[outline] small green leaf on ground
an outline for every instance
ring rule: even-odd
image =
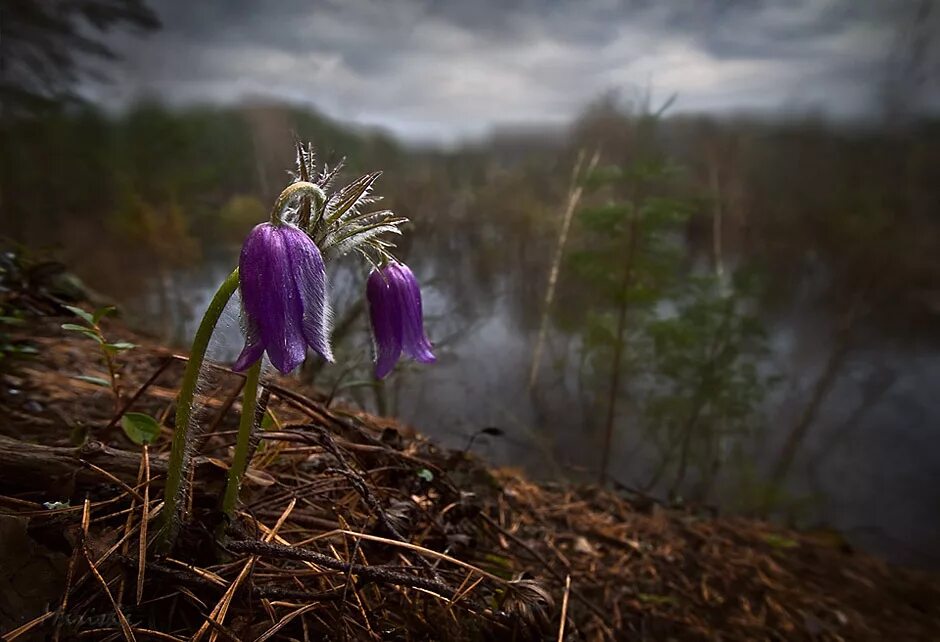
[[[261,431],[267,431],[273,428],[273,427],[277,427],[277,423],[271,411],[267,410],[264,415],[261,422]]]
[[[110,382],[103,378],[94,376],[82,375],[77,375],[72,378],[94,384],[103,387],[110,387]]]
[[[81,325],[70,323],[61,324],[61,328],[66,330],[80,332],[85,333],[94,332],[87,327]]]
[[[508,579],[514,577],[514,568],[513,561],[509,558],[492,553],[487,553],[483,555],[484,567],[495,575]]]
[[[419,470],[416,473],[419,478],[429,483],[433,481],[434,477],[433,472],[426,468],[423,468]]]
[[[126,413],[121,420],[122,427],[126,435],[136,444],[141,445],[145,443],[150,443],[156,438],[160,431],[160,424],[152,417],[143,413]]]
[[[118,342],[106,344],[106,347],[119,351],[131,349],[137,347],[137,344],[132,343],[123,341]]]
[[[0,344],[0,359],[5,354],[29,355],[38,354],[38,349],[29,345],[21,343],[9,344],[11,343]]]

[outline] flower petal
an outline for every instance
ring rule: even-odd
[[[371,322],[375,344],[376,361],[375,376],[380,379],[385,377],[394,367],[400,357],[402,350],[402,327],[400,306],[398,297],[392,290],[389,282],[381,272],[373,271],[367,280],[367,297],[369,304]]]
[[[240,259],[240,277],[243,306],[249,322],[255,324],[270,358],[275,367],[283,373],[288,373],[298,366],[304,359],[306,348],[302,332],[302,307],[286,247],[284,228],[265,223],[255,227],[249,235],[243,247]]]
[[[433,363],[436,359],[432,351],[432,346],[424,331],[422,302],[420,288],[412,271],[405,264],[390,264],[386,270],[393,288],[400,299],[400,305],[402,321],[402,332],[403,350],[411,357],[417,361],[424,363]]]
[[[245,345],[232,367],[235,372],[242,372],[246,370],[263,356],[265,347],[256,325],[249,320],[245,321]]]
[[[330,312],[327,294],[327,280],[324,263],[320,251],[306,233],[296,227],[284,227],[283,232],[294,278],[302,308],[302,333],[307,344],[329,362],[334,361],[329,341],[330,327]]]

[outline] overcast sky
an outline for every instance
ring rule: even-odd
[[[628,96],[648,86],[661,100],[678,91],[674,111],[789,111],[813,109],[841,117],[871,114],[881,102],[888,61],[921,33],[940,33],[940,12],[927,7],[935,0],[278,0],[269,2],[238,0],[153,0],[164,29],[145,37],[121,35],[112,40],[124,59],[110,85],[89,90],[105,104],[122,104],[142,94],[158,95],[173,103],[203,100],[229,102],[260,95],[308,103],[337,119],[383,127],[411,140],[448,140],[482,134],[495,125],[565,123],[602,92],[618,89]],[[919,4],[929,9],[916,19]]]

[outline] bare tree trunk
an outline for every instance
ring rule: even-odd
[[[629,242],[624,262],[624,269],[621,288],[622,298],[620,305],[610,385],[608,393],[604,440],[602,452],[602,460],[599,477],[599,483],[603,485],[607,482],[610,454],[614,425],[617,394],[620,386],[621,364],[625,339],[626,321],[628,305],[628,293],[631,285],[639,232],[639,216],[637,199],[632,201],[633,209],[629,230]]]
[[[722,199],[720,179],[717,161],[713,160],[709,164],[709,180],[714,202],[713,209],[712,232],[713,257],[715,274],[720,280],[724,276],[723,253],[723,239],[722,235],[723,227],[723,216]]]
[[[817,468],[838,446],[843,443],[854,433],[861,421],[873,407],[879,404],[886,394],[896,382],[898,377],[896,373],[892,371],[882,375],[874,385],[863,391],[864,398],[848,418],[842,424],[839,428],[833,431],[819,449],[814,454],[812,465]]]
[[[537,340],[534,349],[528,385],[530,392],[534,387],[536,382],[545,341],[550,310],[554,299],[557,281],[573,215],[581,198],[584,188],[578,184],[584,156],[583,149],[579,155],[572,176],[572,184],[569,190],[568,199],[562,222],[555,253],[550,271]],[[596,166],[599,160],[599,151],[595,151],[588,165],[585,175],[589,174]]]
[[[685,424],[682,440],[679,465],[676,478],[670,490],[670,495],[675,495],[685,479],[692,437],[702,414],[709,402],[706,393],[706,385],[712,376],[720,361],[724,360],[730,347],[728,340],[729,325],[734,311],[734,300],[730,298],[726,300],[725,313],[712,343],[709,347],[708,361],[704,365],[694,397],[693,410]]]
[[[679,464],[676,476],[669,490],[669,496],[672,497],[676,495],[685,478],[687,472],[689,455],[692,437],[702,413],[707,403],[703,395],[700,394],[696,396],[694,408],[683,429]]]
[[[858,296],[856,302],[846,314],[836,338],[836,344],[829,356],[825,367],[814,387],[810,400],[788,436],[771,474],[771,480],[776,483],[783,481],[792,465],[799,447],[813,424],[820,409],[841,371],[850,349],[852,331],[857,320]]]

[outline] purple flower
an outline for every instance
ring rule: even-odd
[[[372,327],[375,340],[376,360],[375,376],[382,379],[391,371],[401,356],[402,351],[415,360],[424,363],[435,362],[431,344],[424,332],[420,288],[411,270],[403,264],[391,263],[379,270],[373,270],[368,279],[367,290]]]
[[[263,223],[256,226],[248,235],[241,251],[239,266],[240,284],[246,339],[244,348],[233,366],[235,371],[243,371],[260,359],[265,349],[274,366],[283,373],[289,373],[304,360],[307,345],[328,361],[333,361],[328,335],[329,314],[325,268],[320,252],[314,242],[299,228],[286,224]]]

